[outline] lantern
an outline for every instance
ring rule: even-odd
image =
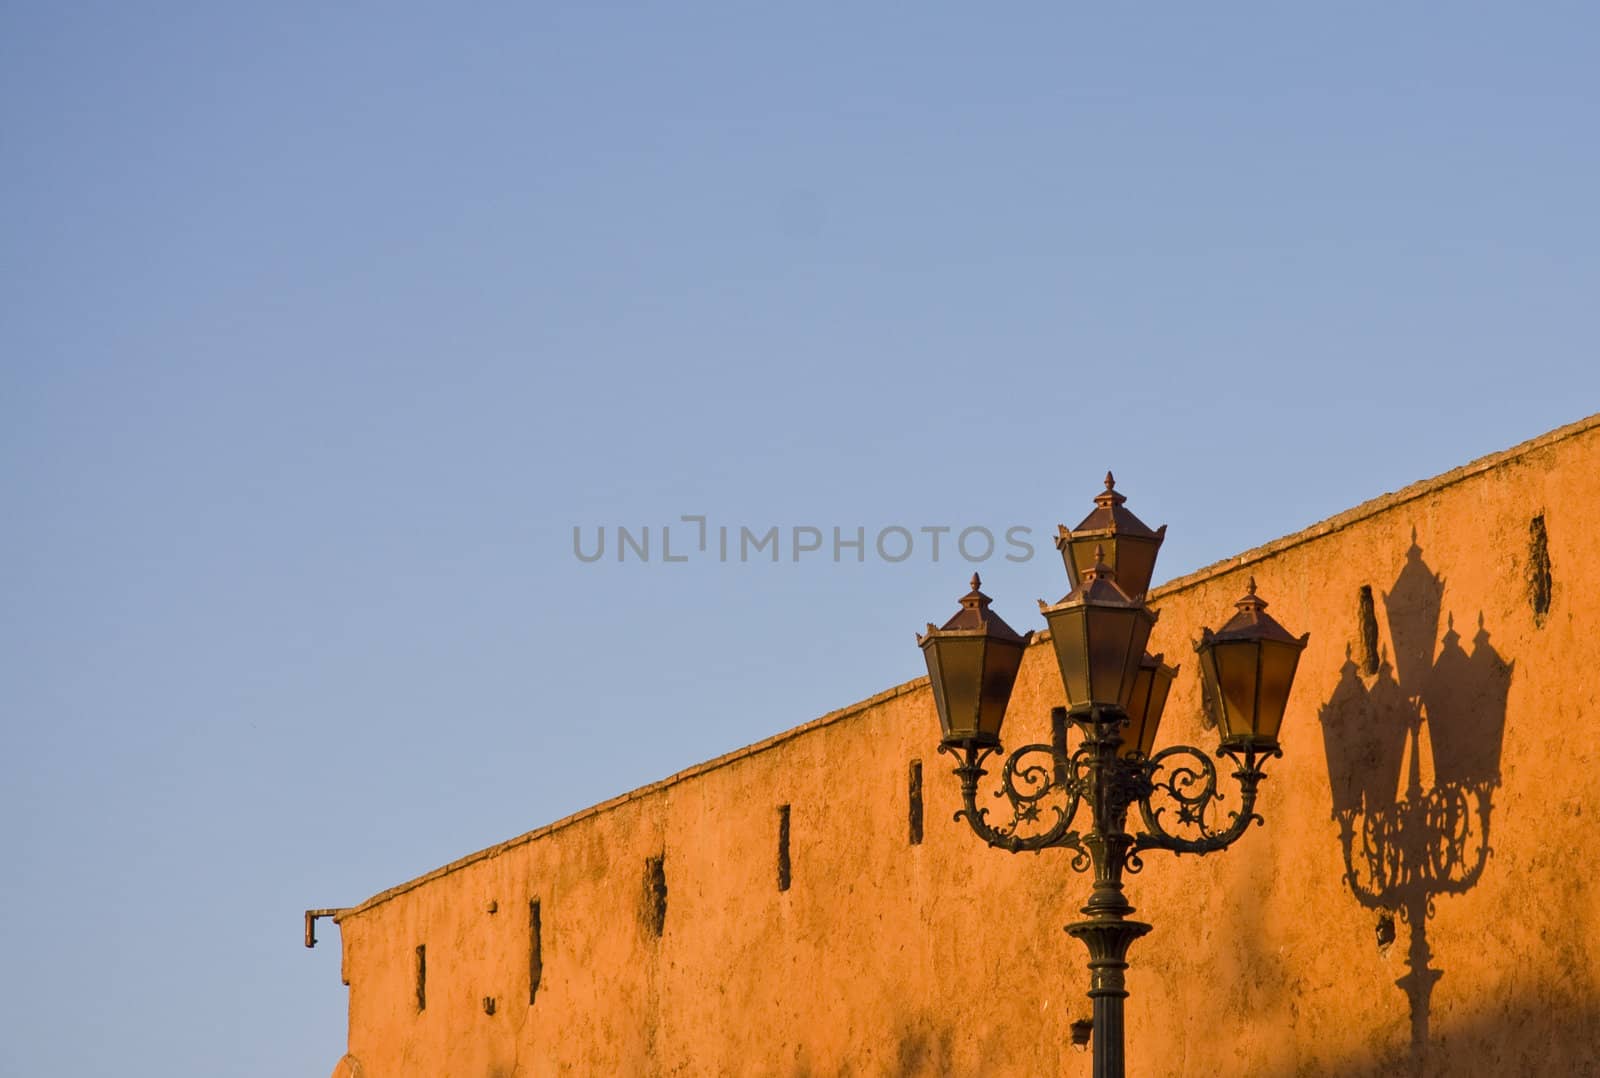
[[[974,573],[970,592],[960,600],[962,608],[940,629],[928,623],[926,634],[918,634],[917,640],[924,653],[945,743],[981,746],[999,746],[1001,724],[1022,658],[1033,633],[1019,635],[990,609],[991,599],[979,590],[980,578]]]
[[[1153,532],[1130,511],[1124,508],[1126,497],[1114,489],[1114,476],[1108,471],[1105,480],[1105,491],[1094,498],[1096,508],[1073,530],[1059,525],[1055,545],[1061,554],[1070,580],[1076,582],[1092,567],[1098,550],[1103,550],[1106,563],[1110,566],[1120,587],[1131,598],[1142,599],[1150,585],[1158,551],[1164,538],[1166,525]]]
[[[1145,654],[1141,660],[1127,706],[1128,723],[1119,755],[1128,755],[1135,752],[1147,757],[1151,754],[1157,731],[1169,692],[1177,673],[1177,667],[1164,665],[1162,654]]]
[[[1245,597],[1236,604],[1238,612],[1215,634],[1206,628],[1196,648],[1214,719],[1222,733],[1222,746],[1276,749],[1282,720],[1300,656],[1310,635],[1297,638],[1265,612],[1266,602],[1257,596],[1254,578],[1250,579]]]
[[[1148,637],[1157,617],[1139,600],[1131,598],[1116,584],[1114,571],[1103,560],[1103,550],[1096,549],[1094,562],[1083,574],[1076,588],[1055,605],[1038,604],[1049,626],[1070,710],[1077,715],[1104,708],[1126,709],[1132,693]]]

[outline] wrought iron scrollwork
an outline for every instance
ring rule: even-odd
[[[1069,829],[1082,799],[1082,786],[1073,774],[1073,762],[1064,760],[1050,744],[1028,744],[1007,755],[1000,773],[1000,787],[992,796],[1007,801],[1011,817],[998,825],[990,823],[990,809],[978,804],[978,783],[987,772],[983,765],[996,748],[941,746],[941,750],[956,755],[959,761],[955,771],[961,781],[963,807],[955,813],[955,820],[966,819],[972,828],[988,845],[1013,852],[1037,852],[1047,848],[1070,848],[1083,852],[1078,833]]]
[[[1148,757],[1120,754],[1120,722],[1100,715],[1076,718],[1083,737],[1073,752],[1066,751],[1065,722],[1059,722],[1055,742],[1027,744],[1005,756],[992,797],[1004,803],[1004,815],[980,804],[979,789],[989,758],[1005,750],[995,746],[947,745],[940,747],[956,756],[964,806],[956,812],[988,845],[1015,853],[1063,847],[1075,851],[1070,867],[1079,872],[1104,870],[1095,862],[1115,850],[1114,874],[1141,871],[1143,850],[1203,854],[1227,848],[1253,824],[1264,822],[1254,808],[1266,758],[1277,751],[1247,746],[1219,749],[1218,758],[1230,760],[1237,792],[1223,792],[1217,761],[1197,747],[1173,746]],[[1136,809],[1143,830],[1130,834],[1126,817]],[[1072,828],[1081,808],[1088,805],[1087,830]],[[1084,845],[1088,835],[1111,837],[1113,842]]]
[[[1121,879],[1143,868],[1142,852],[1149,849],[1202,854],[1229,846],[1262,817],[1255,812],[1256,793],[1264,776],[1261,764],[1277,751],[1274,741],[1226,745],[1218,754],[1232,761],[1238,795],[1221,793],[1218,764],[1198,748],[1178,745],[1147,756],[1122,751],[1126,718],[1120,710],[1107,708],[1070,716],[1081,737],[1070,753],[1067,746],[1068,712],[1053,710],[1051,743],[1029,743],[1004,756],[988,799],[999,803],[999,813],[980,803],[980,788],[992,758],[1005,751],[996,743],[950,742],[940,746],[956,758],[955,774],[960,778],[962,807],[956,812],[987,845],[1015,853],[1060,847],[1072,851],[1071,869],[1092,875],[1093,885],[1081,919],[1065,927],[1089,949],[1097,1047],[1095,1075],[1121,1078],[1121,1004],[1127,994],[1123,975],[1129,945],[1152,929],[1148,923],[1132,920]],[[1130,833],[1127,818],[1136,811],[1144,829]],[[1086,808],[1084,823],[1073,826]]]
[[[1250,748],[1219,750],[1218,758],[1230,758],[1237,767],[1231,774],[1238,786],[1237,802],[1230,803],[1228,795],[1219,790],[1217,765],[1211,757],[1195,747],[1179,745],[1158,752],[1145,763],[1153,791],[1138,803],[1145,832],[1135,836],[1136,849],[1163,849],[1178,853],[1206,854],[1231,846],[1252,824],[1265,822],[1254,810],[1258,788],[1265,775],[1260,766],[1261,752]],[[1164,817],[1170,809],[1176,822],[1171,828]]]

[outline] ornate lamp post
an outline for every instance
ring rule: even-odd
[[[1013,853],[1058,848],[1073,850],[1072,869],[1092,872],[1094,882],[1081,919],[1065,928],[1088,947],[1093,1015],[1093,1072],[1096,1078],[1123,1078],[1125,1071],[1123,1011],[1127,949],[1153,926],[1128,918],[1134,911],[1123,896],[1123,875],[1139,871],[1145,849],[1203,854],[1229,847],[1260,817],[1253,809],[1266,758],[1281,755],[1277,737],[1306,635],[1296,638],[1268,615],[1252,580],[1234,615],[1217,633],[1205,628],[1196,646],[1208,705],[1222,735],[1216,757],[1229,760],[1239,789],[1237,809],[1223,810],[1216,765],[1202,749],[1180,745],[1155,750],[1156,731],[1176,669],[1144,651],[1157,615],[1143,603],[1165,528],[1153,532],[1127,510],[1110,474],[1094,511],[1075,529],[1061,528],[1056,544],[1076,581],[1073,590],[1053,606],[1042,602],[1069,707],[1052,710],[1052,743],[1023,745],[1004,758],[997,797],[1011,809],[1010,821],[994,822],[976,798],[989,756],[1001,752],[1001,723],[1027,641],[992,612],[976,575],[957,615],[920,635],[942,728],[940,751],[954,755],[964,806],[958,813],[987,844]],[[1067,747],[1068,723],[1080,731],[1076,749]],[[1128,816],[1136,810],[1139,828],[1129,831]]]

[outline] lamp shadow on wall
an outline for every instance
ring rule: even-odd
[[[1445,581],[1426,564],[1414,533],[1403,567],[1381,602],[1393,655],[1378,643],[1377,612],[1368,589],[1362,590],[1358,641],[1349,647],[1337,686],[1318,714],[1324,736],[1332,797],[1349,889],[1361,906],[1378,912],[1378,945],[1384,950],[1396,940],[1395,917],[1410,929],[1405,974],[1395,982],[1409,1000],[1411,1023],[1409,1057],[1412,1073],[1422,1073],[1429,1044],[1429,1008],[1432,989],[1444,972],[1433,966],[1426,928],[1439,897],[1462,894],[1477,884],[1489,860],[1493,791],[1499,786],[1508,693],[1514,667],[1494,650],[1480,612],[1468,650],[1444,601]]]

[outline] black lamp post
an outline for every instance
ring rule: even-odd
[[[1072,869],[1093,872],[1093,886],[1081,919],[1065,929],[1088,946],[1093,1008],[1093,1074],[1098,1078],[1123,1078],[1125,1070],[1123,1014],[1127,949],[1153,926],[1132,920],[1121,882],[1125,872],[1138,872],[1144,849],[1203,854],[1228,847],[1261,817],[1253,811],[1264,759],[1281,754],[1277,738],[1305,636],[1294,637],[1267,614],[1252,579],[1234,617],[1215,633],[1205,628],[1197,645],[1207,703],[1222,735],[1216,757],[1231,760],[1240,794],[1237,809],[1222,809],[1216,765],[1204,751],[1187,745],[1153,749],[1162,711],[1177,670],[1144,650],[1157,616],[1143,602],[1165,528],[1153,532],[1128,511],[1109,474],[1095,511],[1076,529],[1061,528],[1056,545],[1076,579],[1074,589],[1056,605],[1039,604],[1049,628],[1069,707],[1052,710],[1052,743],[1024,745],[1005,758],[997,797],[1006,799],[1012,819],[995,824],[976,800],[988,757],[1001,751],[1000,726],[1030,634],[1020,636],[991,611],[976,576],[959,612],[944,626],[919,634],[942,727],[941,751],[956,756],[964,806],[958,813],[991,846],[1014,852],[1059,848],[1073,849]],[[1076,749],[1067,748],[1068,721],[1081,732]],[[1128,816],[1135,809],[1141,830],[1129,831]],[[1074,829],[1080,808],[1086,808],[1086,820]]]

